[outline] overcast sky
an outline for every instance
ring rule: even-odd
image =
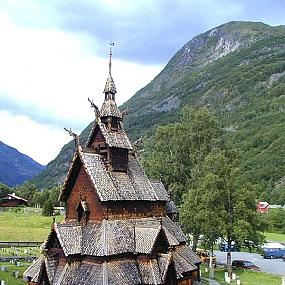
[[[271,25],[285,24],[285,0],[171,0],[104,0],[93,1],[62,0],[0,0],[0,140],[26,154],[42,164],[46,164],[56,157],[61,148],[70,138],[63,128],[68,127],[79,134],[93,118],[93,113],[86,98],[91,97],[98,105],[102,104],[104,86],[108,71],[109,42],[114,41],[112,73],[117,87],[117,103],[120,105],[157,75],[174,54],[179,49],[194,36],[221,24],[235,20],[261,21]]]

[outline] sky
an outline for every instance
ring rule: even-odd
[[[64,0],[0,0],[0,140],[26,154],[42,164],[46,164],[55,158],[64,144],[71,140],[69,136],[64,130],[64,126],[79,134],[94,118],[94,114],[87,99],[89,97],[100,107],[103,101],[103,91],[108,72],[109,42],[114,41],[112,65],[112,73],[117,89],[116,101],[119,106],[148,83],[160,72],[175,53],[194,36],[224,23],[235,20],[260,21],[274,26],[285,24],[285,0],[139,0]]]

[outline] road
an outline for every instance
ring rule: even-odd
[[[259,267],[260,267],[261,271],[276,274],[280,274],[284,276],[285,276],[285,262],[281,259],[264,259],[261,255],[253,253],[241,252],[232,252],[232,260],[238,259],[243,260],[247,260],[252,262]],[[226,258],[227,252],[215,251],[214,250],[215,255],[216,253],[217,263],[223,264],[226,264]]]

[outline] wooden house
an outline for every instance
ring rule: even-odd
[[[25,199],[18,196],[14,193],[10,194],[8,194],[2,198],[1,199],[0,203],[0,207],[15,207],[25,205],[27,205],[28,201]]]
[[[256,209],[257,213],[268,213],[269,207],[269,203],[265,202],[258,202],[256,206]]]
[[[118,108],[115,101],[116,88],[111,73],[111,52],[110,54],[109,74],[104,90],[105,100],[100,111],[95,107],[96,118],[85,147],[81,147],[78,141],[75,154],[60,195],[60,200],[66,203],[66,215],[64,220],[61,224],[53,223],[52,229],[43,246],[43,255],[31,266],[23,273],[29,284],[81,285],[134,284],[171,284],[189,285],[199,278],[199,270],[200,260],[187,244],[187,240],[176,221],[177,210],[161,182],[150,180],[143,171],[137,160],[135,153],[123,126],[123,114]]]

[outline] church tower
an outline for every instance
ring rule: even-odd
[[[95,112],[95,120],[86,144],[83,148],[76,135],[76,151],[60,195],[60,201],[66,202],[66,215],[64,220],[61,224],[53,223],[52,228],[43,246],[43,252],[36,262],[27,269],[24,274],[28,284],[53,285],[70,285],[145,284],[190,285],[195,280],[199,279],[199,270],[200,260],[187,245],[187,239],[175,221],[177,211],[175,205],[170,199],[162,183],[158,181],[153,181],[148,178],[142,169],[123,126],[123,113],[118,108],[115,99],[117,91],[111,74],[112,52],[110,44],[110,51],[109,72],[104,90],[104,102],[100,110],[96,106],[93,101],[89,100]]]

